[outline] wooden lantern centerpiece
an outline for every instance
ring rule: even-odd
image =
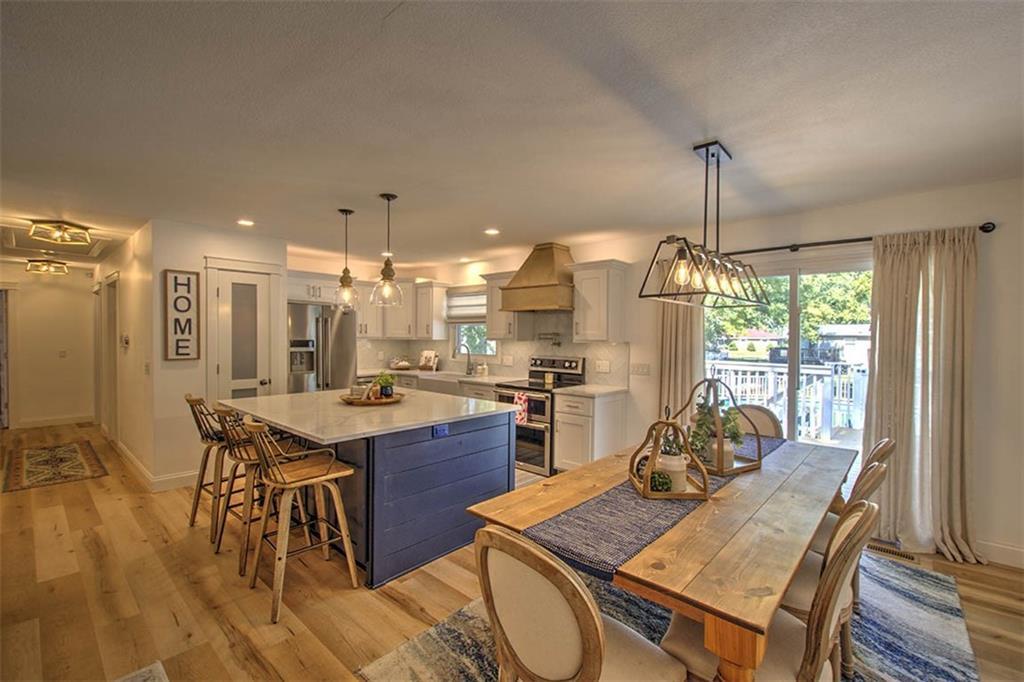
[[[761,468],[762,452],[761,436],[754,420],[749,417],[738,404],[732,391],[725,383],[717,379],[704,379],[693,387],[685,404],[672,418],[677,421],[693,404],[695,409],[690,417],[691,426],[688,431],[688,447],[703,464],[710,474],[718,476],[736,474]],[[756,444],[756,456],[746,455],[736,451],[736,447],[743,442],[743,433],[738,425],[741,416],[752,429]],[[724,411],[723,388],[731,407]]]
[[[649,427],[645,440],[630,458],[628,472],[631,483],[642,496],[649,499],[691,499],[706,500],[709,496],[708,472],[698,458],[693,456],[683,429],[676,420],[666,419],[657,421]]]

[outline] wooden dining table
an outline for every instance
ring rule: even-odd
[[[814,536],[856,458],[856,451],[788,440],[764,459],[760,470],[740,474],[615,571],[612,584],[703,624],[705,647],[720,657],[719,675],[726,681],[752,681],[765,653],[765,643],[773,617]],[[569,510],[625,481],[632,447],[589,464],[471,506],[467,511],[489,522],[520,532]]]

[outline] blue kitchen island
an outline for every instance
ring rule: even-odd
[[[482,522],[465,511],[468,506],[515,489],[514,447],[515,441],[514,407],[507,404],[403,388],[404,400],[398,404],[364,407],[350,406],[340,402],[341,390],[222,400],[222,404],[306,439],[314,447],[331,447],[340,460],[354,467],[355,475],[342,479],[342,492],[357,563],[365,570],[367,586],[375,587],[471,542]]]

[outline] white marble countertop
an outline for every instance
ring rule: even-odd
[[[277,395],[221,400],[224,405],[262,421],[321,444],[331,444],[422,427],[471,419],[488,415],[516,411],[512,405],[490,401],[402,388],[398,391],[405,396],[402,402],[395,404],[363,407],[346,405],[339,397],[348,391],[327,391]]]
[[[553,393],[561,395],[569,395],[592,398],[620,394],[628,392],[628,387],[623,386],[592,384],[584,384],[577,386],[570,386],[554,389]]]

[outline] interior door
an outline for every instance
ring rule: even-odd
[[[270,275],[219,270],[217,325],[218,323],[218,398],[239,398],[270,394],[270,338],[269,333],[270,311]]]

